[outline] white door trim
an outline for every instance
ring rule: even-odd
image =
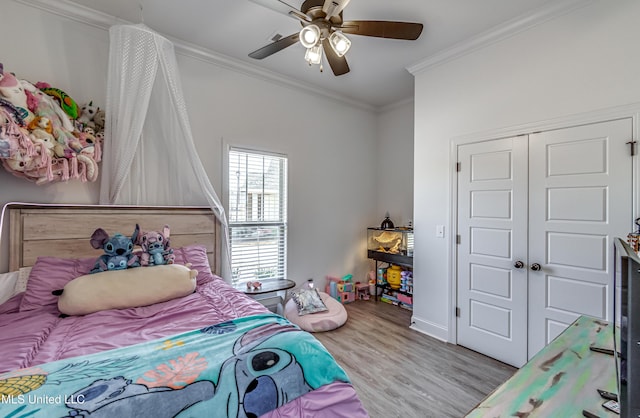
[[[450,139],[450,168],[449,177],[450,209],[448,222],[450,231],[449,238],[449,253],[448,258],[449,268],[448,293],[449,297],[448,332],[448,342],[457,344],[457,325],[455,309],[457,302],[457,245],[456,238],[458,234],[457,226],[458,194],[456,164],[458,160],[457,151],[459,145],[467,144],[540,132],[624,118],[631,118],[633,122],[633,141],[639,141],[640,135],[640,102],[603,109],[524,124],[457,136]],[[632,199],[633,205],[632,212],[634,218],[640,216],[640,195],[637,190],[640,183],[640,169],[638,162],[640,151],[640,143],[636,143],[636,154],[633,158],[632,165],[633,176],[632,183],[633,194]],[[629,228],[635,228],[631,222]]]

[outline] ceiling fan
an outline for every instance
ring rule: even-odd
[[[419,23],[370,20],[360,20],[344,21],[342,11],[351,0],[305,0],[299,10],[282,0],[250,0],[256,3],[299,20],[302,26],[301,31],[279,39],[249,54],[250,58],[263,59],[292,45],[299,42],[306,48],[305,58],[309,64],[321,64],[323,51],[335,76],[346,74],[350,71],[345,55],[352,43],[344,34],[348,34],[404,40],[416,40],[422,32],[423,25]]]

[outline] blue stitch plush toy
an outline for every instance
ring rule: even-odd
[[[133,253],[134,243],[138,236],[139,228],[137,225],[131,238],[117,233],[110,237],[104,229],[100,228],[96,229],[92,235],[90,240],[92,247],[98,249],[102,248],[105,253],[99,257],[90,273],[95,273],[110,270],[118,270],[140,266],[139,257]]]

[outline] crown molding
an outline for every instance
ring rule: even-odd
[[[110,26],[117,24],[130,24],[130,22],[84,6],[67,0],[13,0],[16,2],[45,11],[50,13],[70,19],[74,21],[104,30],[108,30]]]
[[[413,104],[414,102],[414,98],[415,97],[411,96],[389,104],[381,107],[377,109],[377,113],[380,114],[388,112],[402,107],[406,105]]]
[[[589,5],[597,0],[558,0],[556,1],[551,1],[538,9],[505,22],[494,27],[473,37],[458,43],[451,47],[436,53],[424,59],[413,65],[405,68],[414,76],[426,71],[437,66],[456,59],[513,36],[548,21],[558,17]]]
[[[177,53],[192,58],[258,79],[319,96],[366,111],[373,112],[377,111],[377,107],[362,102],[340,94],[330,92],[317,86],[311,85],[293,80],[273,71],[262,68],[179,39],[171,37],[158,31],[157,32],[172,42]],[[115,24],[132,24],[134,23],[66,0],[13,0],[19,3],[81,23],[107,31]]]

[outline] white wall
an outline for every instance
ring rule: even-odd
[[[340,275],[351,273],[356,277],[364,277],[368,264],[366,258],[366,227],[377,221],[375,185],[376,143],[376,114],[337,102],[254,78],[196,59],[178,54],[178,62],[197,149],[215,188],[222,198],[222,161],[223,144],[242,145],[286,153],[289,157],[289,277],[302,282],[310,277],[321,279],[327,274]],[[108,58],[108,33],[104,30],[35,9],[10,0],[0,0],[2,15],[0,38],[5,40],[1,58],[6,70],[31,81],[46,81],[65,91],[80,103],[90,100],[104,104],[106,95],[106,69]],[[0,205],[10,201],[49,203],[98,203],[98,183],[84,184],[77,181],[37,187],[0,169]],[[0,271],[7,271],[7,245],[3,242],[0,257]]]
[[[80,24],[22,5],[11,0],[0,0],[0,9],[2,13],[0,28],[0,37],[6,40],[1,53],[0,60],[4,65],[4,71],[14,72],[17,76],[34,82],[45,81],[66,92],[80,104],[93,99],[95,103],[105,103],[106,89],[106,67],[108,59],[108,34],[104,31]],[[0,206],[10,201],[49,203],[98,203],[98,189],[96,184],[77,181],[50,185],[41,187],[19,178],[0,168]],[[8,264],[7,226],[5,222],[0,242],[0,271],[7,271]]]
[[[409,222],[413,223],[413,151],[414,129],[414,104],[413,99],[394,104],[380,111],[377,118],[377,141],[375,169],[375,188],[376,204],[372,222],[366,226],[375,227],[379,226],[384,219],[384,215],[387,211],[395,226],[408,226]],[[369,270],[375,270],[375,261],[369,260]]]
[[[390,218],[396,226],[407,226],[409,221],[413,222],[413,178],[414,102],[410,100],[391,107],[378,115],[377,126],[378,139],[376,172],[377,222],[373,226],[379,225],[384,218],[385,212],[389,212]]]
[[[637,0],[621,0],[613,2],[600,0],[587,6],[455,60],[416,74],[415,105],[414,215],[416,232],[414,260],[416,276],[414,318],[416,328],[446,340],[449,336],[451,310],[449,290],[450,265],[450,238],[448,232],[446,239],[435,238],[435,225],[450,225],[451,200],[450,191],[451,176],[450,139],[464,135],[513,127],[633,103],[640,102],[640,56],[638,52],[640,4]]]

